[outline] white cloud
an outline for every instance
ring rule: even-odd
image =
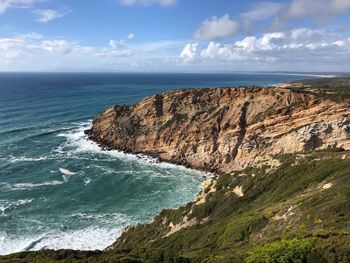
[[[287,19],[290,18],[296,18],[308,16],[336,15],[336,14],[344,12],[350,9],[350,0],[320,0],[316,1],[312,0],[293,0],[289,7],[287,8],[286,12],[281,15]]]
[[[39,2],[43,2],[43,0],[0,0],[0,14],[4,13],[6,11],[11,8],[26,8],[30,7],[34,4]]]
[[[40,10],[35,10],[33,11],[34,13],[37,17],[36,21],[43,23],[46,23],[52,20],[60,18],[65,16],[71,12],[70,10],[54,10],[50,9],[42,10],[38,9]]]
[[[183,49],[180,55],[180,58],[185,62],[190,62],[195,59],[198,44],[196,43],[188,43]]]
[[[222,44],[214,42],[210,42],[207,47],[203,50],[202,50],[200,54],[202,58],[210,59],[223,58],[227,59],[228,60],[232,60],[234,57],[235,56],[233,52],[232,53],[232,49],[231,45],[227,44]]]
[[[299,19],[305,18],[311,22],[313,26],[318,26],[328,24],[338,17],[346,12],[350,12],[350,0],[320,0],[316,1],[312,0],[292,0],[289,4],[285,4],[278,14],[276,16],[270,26],[270,29],[275,30],[280,30],[285,28],[291,25],[295,21]]]
[[[199,39],[212,39],[225,37],[234,35],[238,30],[238,24],[237,22],[230,19],[229,15],[227,15],[227,14],[219,18],[215,17],[213,17],[205,20],[202,24],[194,33],[194,38]]]
[[[177,0],[119,0],[120,4],[128,6],[139,5],[149,6],[150,5],[170,6],[175,5],[177,2]]]
[[[211,42],[199,51],[197,45],[194,53],[190,46],[186,46],[181,53],[180,57],[187,55],[191,61],[197,58],[199,60],[224,61],[232,63],[243,61],[247,61],[263,63],[277,62],[282,63],[290,63],[295,66],[294,62],[302,62],[306,64],[313,64],[332,63],[335,65],[341,61],[347,60],[350,56],[350,40],[330,32],[318,30],[313,30],[304,28],[283,32],[265,33],[260,37],[252,36],[246,37],[241,40],[230,43]]]
[[[109,42],[109,47],[113,49],[118,49],[125,48],[128,42],[128,40],[131,40],[136,36],[132,33],[130,33],[127,37],[126,39],[115,40],[111,39]]]
[[[123,40],[110,40],[109,42],[109,46],[113,49],[123,48],[125,45]]]
[[[227,14],[221,17],[211,17],[202,22],[201,26],[194,32],[193,36],[195,39],[208,40],[232,36],[238,33],[271,32],[289,29],[293,27],[296,20],[305,18],[304,22],[310,24],[315,28],[329,23],[340,16],[350,12],[350,0],[290,0],[288,1],[255,1],[251,8],[237,15],[237,19],[234,20]]]
[[[73,48],[75,48],[75,45],[65,40],[43,40],[40,45],[43,50],[46,51],[57,54],[61,54],[64,55],[69,53],[72,52]]]
[[[80,45],[75,42],[62,39],[45,39],[40,34],[32,33],[23,35],[19,35],[12,38],[0,38],[0,62],[2,57],[8,64],[12,60],[19,57],[24,58],[28,56],[41,57],[47,55],[60,55],[66,56],[70,55],[75,56],[84,55],[100,57],[119,57],[131,55],[133,53],[120,43],[120,41],[111,40],[108,47],[93,47]]]
[[[281,9],[283,5],[281,3],[271,2],[262,2],[260,3],[256,3],[254,7],[254,8],[240,14],[240,15],[243,19],[252,20],[263,20],[271,17],[277,14]]]
[[[0,38],[0,70],[13,71],[28,70],[32,71],[49,70],[84,70],[88,64],[90,70],[105,70],[118,69],[124,71],[134,69],[138,71],[155,69],[157,67],[163,71],[168,67],[175,65],[175,62],[169,65],[169,61],[175,58],[179,60],[178,55],[178,50],[184,45],[184,41],[166,41],[152,42],[140,44],[134,44],[126,41],[114,40],[109,41],[103,46],[94,46],[84,45],[75,41],[59,38],[48,38],[36,33],[30,33],[6,38]],[[132,59],[128,58],[132,55]]]

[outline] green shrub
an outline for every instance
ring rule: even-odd
[[[246,259],[246,263],[270,263],[274,262],[279,263],[287,263],[291,262],[296,263],[301,263],[305,261],[309,252],[310,252],[315,240],[316,239],[307,238],[305,239],[300,239],[284,240],[267,244],[256,248],[251,251]]]

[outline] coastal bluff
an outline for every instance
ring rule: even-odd
[[[117,105],[110,108],[100,114],[94,119],[92,128],[86,132],[90,139],[98,143],[105,149],[115,149],[130,153],[142,153],[156,157],[161,160],[184,165],[196,169],[214,172],[220,174],[243,169],[250,166],[259,166],[266,165],[272,167],[280,165],[278,160],[274,159],[275,155],[300,152],[309,152],[315,150],[340,148],[350,150],[350,109],[347,103],[340,103],[327,99],[321,98],[312,93],[283,86],[284,87],[249,87],[227,88],[213,88],[174,90],[148,97],[134,105]]]

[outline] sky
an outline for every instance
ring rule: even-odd
[[[344,72],[350,71],[350,0],[283,0],[279,1],[235,0],[0,0],[0,71],[77,72],[225,72],[248,71]]]

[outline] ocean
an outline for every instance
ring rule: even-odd
[[[137,102],[146,96],[172,89],[253,85],[274,85],[283,82],[314,77],[308,75],[286,74],[149,74],[67,73],[0,73],[0,255],[21,251],[47,249],[71,249],[88,250],[103,249],[115,241],[124,227],[133,224],[149,222],[161,209],[177,207],[193,200],[200,189],[202,181],[209,175],[179,166],[160,162],[143,156],[136,156],[116,151],[102,151],[95,143],[88,141],[84,134],[84,130],[89,128],[94,116],[113,104],[131,104]]]

